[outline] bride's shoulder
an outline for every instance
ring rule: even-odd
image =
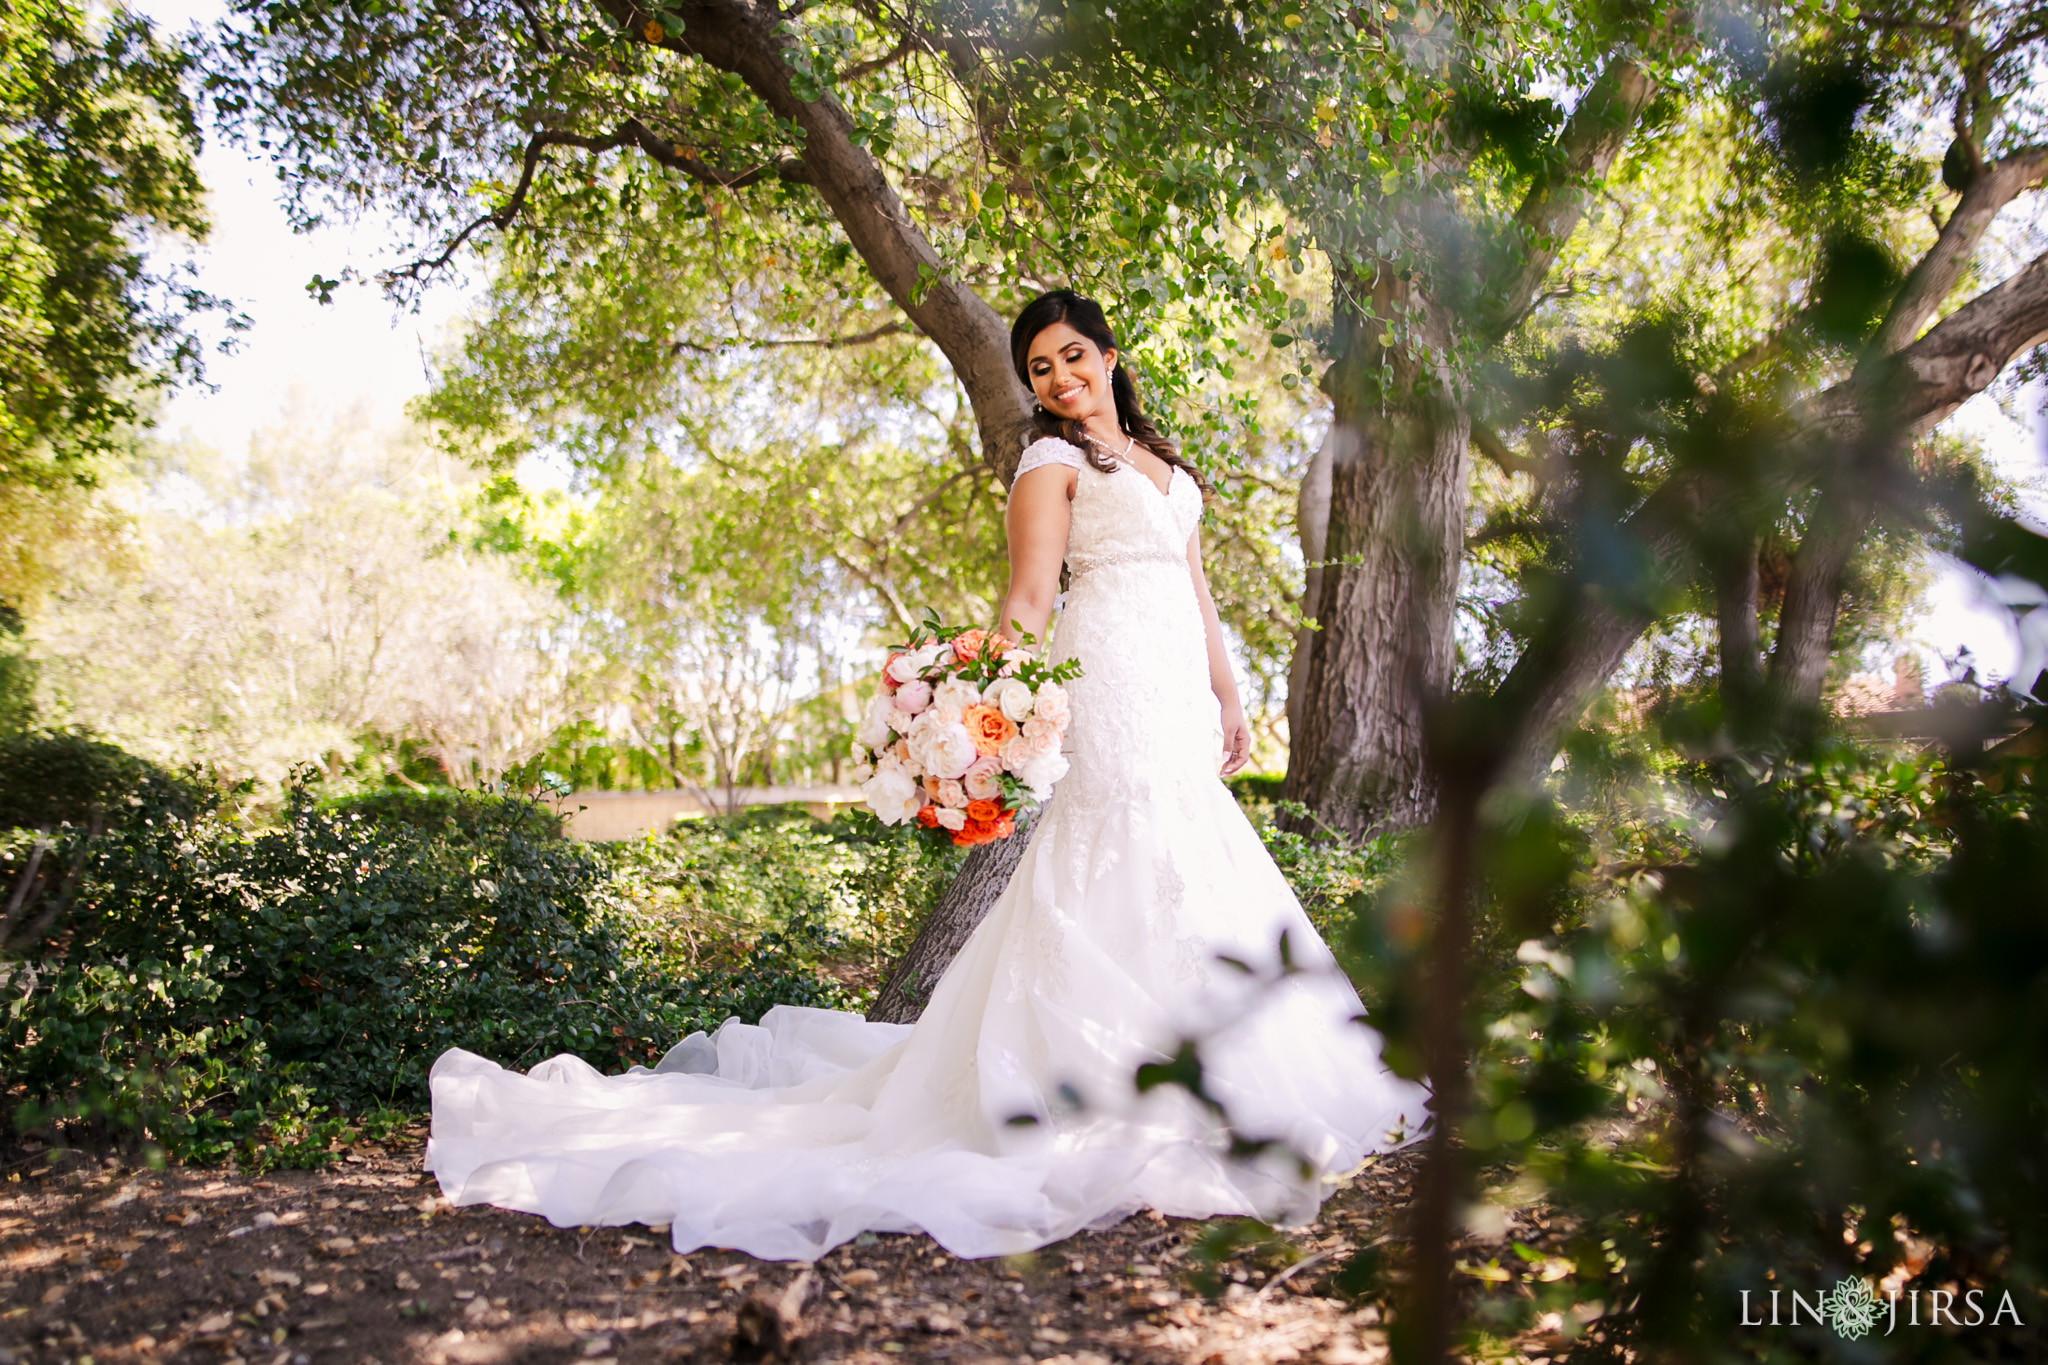
[[[1048,465],[1061,465],[1079,470],[1088,466],[1085,456],[1076,446],[1057,436],[1044,436],[1030,443],[1022,453],[1015,478],[1019,478],[1035,469]]]

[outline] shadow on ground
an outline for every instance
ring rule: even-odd
[[[644,1227],[559,1229],[529,1215],[449,1207],[419,1168],[419,1131],[380,1148],[356,1147],[324,1172],[280,1172],[258,1177],[209,1170],[136,1170],[114,1159],[13,1147],[0,1171],[0,1365],[121,1365],[138,1361],[225,1365],[465,1365],[542,1361],[615,1362],[736,1360],[1030,1362],[1176,1362],[1245,1365],[1284,1361],[1378,1362],[1387,1355],[1376,1312],[1327,1297],[1325,1275],[1347,1248],[1384,1236],[1412,1181],[1413,1152],[1382,1159],[1362,1170],[1328,1204],[1316,1225],[1290,1234],[1302,1258],[1286,1268],[1226,1267],[1221,1296],[1208,1299],[1187,1287],[1200,1225],[1147,1213],[1021,1259],[958,1261],[923,1236],[868,1236],[829,1255],[812,1270],[716,1250],[674,1256],[663,1234]]]

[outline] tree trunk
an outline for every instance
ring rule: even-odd
[[[972,288],[946,275],[940,258],[872,154],[854,139],[851,116],[829,91],[815,102],[795,95],[780,14],[742,0],[681,0],[672,13],[684,18],[683,32],[664,37],[663,46],[739,76],[772,111],[803,130],[801,157],[808,178],[867,267],[913,324],[940,348],[966,392],[976,420],[984,459],[1006,486],[1012,481],[1030,428],[1031,398],[1012,368],[1006,323]],[[940,974],[1004,888],[1025,842],[1022,828],[1013,838],[974,850],[879,998],[870,1017],[902,1022],[915,1018]],[[602,0],[605,10],[624,31],[637,34],[665,16],[645,8],[642,0]]]
[[[1753,699],[1761,681],[1759,609],[1760,574],[1759,570],[1760,538],[1752,536],[1745,539],[1715,566],[1715,579],[1721,695],[1726,713],[1742,711]]]
[[[874,1022],[911,1023],[919,1017],[935,985],[1001,893],[1023,857],[1033,831],[1031,816],[1024,816],[1011,837],[972,849],[949,889],[919,931],[910,947],[894,967],[866,1017]]]
[[[1371,336],[1383,325],[1346,308],[1344,348],[1329,377],[1334,404],[1328,521],[1313,632],[1283,796],[1308,806],[1318,824],[1354,837],[1422,822],[1435,805],[1422,732],[1425,706],[1449,687],[1454,659],[1452,623],[1465,528],[1470,421],[1451,397],[1443,375],[1380,347]],[[1382,389],[1382,362],[1392,362],[1396,391]],[[1383,288],[1378,310],[1408,305]]]
[[[1820,706],[1848,563],[1873,519],[1876,507],[1863,496],[1829,497],[1824,488],[1796,554],[1779,617],[1778,635],[1769,664],[1768,693],[1777,712],[1790,717]]]
[[[1290,667],[1287,709],[1290,743],[1303,732],[1304,701],[1316,633],[1315,615],[1320,603],[1331,492],[1332,469],[1340,448],[1348,449],[1355,444],[1353,431],[1333,421],[1303,477],[1297,500],[1297,531],[1306,566],[1301,612],[1307,623],[1296,632],[1295,648]]]

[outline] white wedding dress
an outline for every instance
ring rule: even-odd
[[[1079,660],[1084,672],[1071,686],[1070,769],[1039,816],[1016,874],[938,985],[917,1025],[872,1024],[853,1014],[785,1006],[683,1041],[656,1070],[609,1077],[566,1055],[520,1074],[456,1049],[432,1068],[433,1132],[426,1159],[448,1199],[540,1213],[559,1225],[668,1223],[678,1252],[715,1244],[771,1259],[812,1259],[865,1231],[923,1231],[961,1257],[1024,1252],[1149,1207],[1177,1216],[1248,1215],[1296,1223],[1314,1215],[1328,1177],[1416,1135],[1426,1120],[1426,1090],[1386,1072],[1356,996],[1218,775],[1220,726],[1185,548],[1203,509],[1197,485],[1177,469],[1165,494],[1135,466],[1102,474],[1064,441],[1032,444],[1019,472],[1054,462],[1078,469],[1067,558],[1072,578],[1054,637],[1054,656]],[[1229,1120],[1173,1084],[1138,1093],[1135,1069],[1173,1056],[1184,1039],[1198,1041],[1204,1087]],[[1250,1157],[1231,1154],[1231,1131],[1274,1143]]]

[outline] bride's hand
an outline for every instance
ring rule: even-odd
[[[1237,772],[1248,762],[1251,743],[1251,733],[1240,706],[1234,704],[1224,707],[1222,718],[1225,757],[1221,772],[1226,776]]]

